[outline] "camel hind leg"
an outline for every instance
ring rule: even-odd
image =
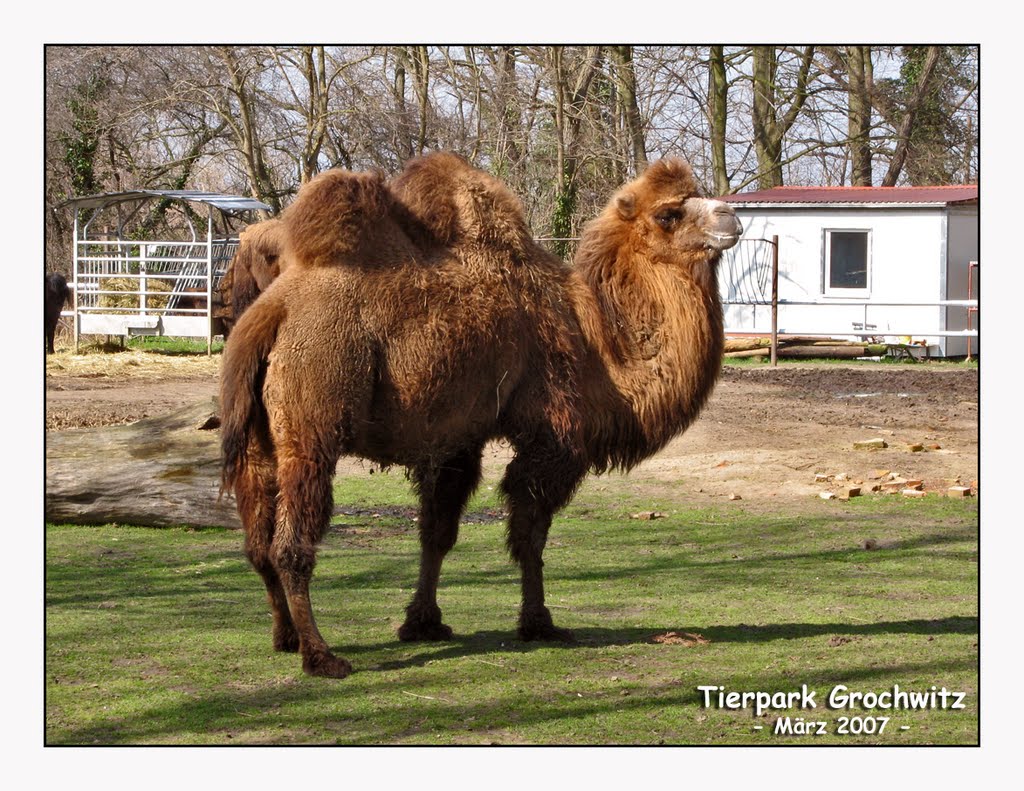
[[[272,453],[257,439],[252,438],[249,445],[246,465],[235,485],[235,493],[239,512],[245,531],[245,552],[251,564],[263,579],[273,618],[273,648],[278,651],[296,652],[299,647],[299,639],[289,612],[286,596],[279,577],[270,558],[270,550],[275,529],[277,488],[276,467]]]
[[[298,639],[298,649],[302,657],[304,671],[310,675],[343,678],[351,673],[352,667],[349,662],[332,654],[317,627],[310,602],[309,585],[315,564],[316,548],[328,526],[332,503],[331,486],[335,457],[319,453],[312,457],[282,452],[279,445],[277,479],[279,487],[275,530],[270,549],[270,558],[283,586],[288,608]]]
[[[414,478],[420,497],[419,529],[421,548],[420,572],[416,592],[406,611],[406,620],[397,632],[402,641],[445,640],[452,638],[452,630],[442,622],[441,612],[436,599],[438,581],[443,560],[457,540],[459,520],[467,501],[480,481],[482,448],[476,447],[454,457],[434,469],[417,469]]]

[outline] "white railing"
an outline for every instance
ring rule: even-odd
[[[779,323],[777,333],[807,336],[819,336],[894,337],[913,336],[978,338],[977,328],[957,330],[942,330],[920,326],[904,327],[899,325],[882,327],[869,321],[869,311],[876,308],[925,308],[960,307],[977,311],[978,299],[960,300],[939,300],[932,302],[881,302],[865,300],[845,300],[840,305],[833,301],[812,300],[808,301],[778,299],[775,304],[779,307],[827,307],[833,310],[837,308],[858,308],[862,313],[862,322],[852,322],[848,327],[804,325],[789,327]],[[723,305],[756,306],[763,304],[734,300],[723,300]],[[749,333],[756,331],[749,328],[734,328],[726,327],[726,334]]]

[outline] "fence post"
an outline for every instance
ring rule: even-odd
[[[968,300],[973,299],[973,274],[978,265],[978,261],[969,261],[968,266]],[[967,314],[967,329],[972,331],[973,327],[972,317],[974,312],[978,309],[968,306],[966,310]],[[972,338],[968,334],[967,341],[967,351],[966,360],[970,361],[972,358]]]
[[[148,243],[142,242],[139,246],[140,259],[139,262],[139,290],[140,315],[146,316],[148,308],[148,261],[150,254],[150,247]]]
[[[777,366],[778,344],[778,287],[779,265],[778,235],[773,235],[772,240],[772,286],[771,309],[771,336],[770,359],[772,368]]]
[[[72,297],[74,354],[79,354],[80,331],[79,322],[79,281],[80,254],[79,227],[79,212],[76,206],[74,210],[73,250],[72,255],[73,293]]]
[[[206,257],[206,301],[207,323],[207,355],[212,357],[213,318],[212,311],[213,265],[213,207],[208,205]]]

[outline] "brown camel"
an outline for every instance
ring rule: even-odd
[[[403,641],[451,638],[436,601],[441,562],[456,540],[461,512],[479,480],[482,448],[490,439],[507,438],[515,453],[501,485],[509,510],[507,548],[521,570],[522,600],[517,634],[523,639],[572,641],[571,633],[554,625],[543,598],[542,553],[553,514],[568,502],[588,470],[630,469],[692,423],[713,388],[722,358],[723,326],[715,269],[722,250],[734,245],[742,229],[728,205],[701,198],[688,164],[662,160],[617,192],[603,212],[586,227],[574,268],[566,265],[533,242],[518,202],[500,183],[450,154],[434,154],[415,162],[389,186],[377,175],[329,171],[305,185],[283,217],[295,261],[241,317],[225,350],[221,385],[224,484],[235,492],[246,535],[246,554],[265,582],[274,618],[274,648],[300,652],[306,673],[343,678],[352,665],[331,653],[315,623],[308,594],[317,545],[329,523],[333,467],[341,454],[408,467],[420,499],[421,563],[418,584],[398,635]]]
[[[260,295],[288,264],[288,258],[285,252],[285,236],[283,221],[275,218],[247,226],[240,235],[238,248],[218,286],[219,296],[219,306],[215,309],[214,316],[222,320],[226,338],[244,310]]]

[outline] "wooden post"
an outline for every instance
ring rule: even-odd
[[[778,235],[772,235],[772,290],[771,307],[772,311],[771,318],[772,325],[771,330],[771,348],[770,359],[772,367],[776,367],[778,359],[778,288],[779,266]]]

